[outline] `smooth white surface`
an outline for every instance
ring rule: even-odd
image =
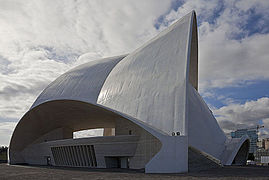
[[[188,124],[189,125],[188,130],[189,134],[188,135],[189,142],[189,146],[192,146],[202,151],[207,153],[221,161],[222,165],[231,165],[236,155],[240,148],[246,140],[250,139],[246,136],[241,137],[243,138],[238,138],[228,139],[221,128],[218,125],[217,121],[208,107],[196,90],[189,84],[188,91]]]
[[[188,137],[186,136],[164,136],[159,139],[162,143],[162,147],[160,151],[148,162],[145,168],[145,172],[148,173],[179,173],[188,172]]]
[[[134,52],[130,54],[115,66],[107,78],[102,88],[97,102],[112,109],[125,113],[161,130],[169,135],[173,132],[180,132],[183,136],[185,133],[186,84],[187,78],[187,66],[189,59],[190,41],[192,22],[194,18],[194,11],[185,16],[162,32],[156,37]]]
[[[80,100],[86,102],[96,104],[97,99],[100,91],[105,80],[112,69],[119,61],[123,59],[126,55],[118,56],[93,61],[83,64],[67,72],[59,77],[48,86],[39,96],[32,106],[31,109],[42,103],[49,101],[63,99],[76,100]]]
[[[189,117],[188,125],[188,129],[189,145],[194,147],[211,155],[220,160],[221,155],[224,150],[224,144],[226,140],[226,136],[218,124],[212,113],[196,90],[189,84],[188,93],[188,119]]]

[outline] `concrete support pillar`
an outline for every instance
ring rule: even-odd
[[[115,128],[104,128],[103,135],[104,136],[115,136]]]

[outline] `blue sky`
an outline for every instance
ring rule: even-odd
[[[243,84],[239,86],[235,87],[213,88],[208,90],[207,92],[211,93],[216,95],[213,97],[208,96],[210,97],[205,96],[204,99],[207,103],[208,105],[213,106],[216,108],[220,108],[232,102],[228,102],[231,101],[238,104],[243,104],[247,101],[256,100],[263,97],[269,97],[269,80],[255,80],[257,81],[250,82],[246,82]]]
[[[14,1],[2,0],[0,5],[0,144],[8,145],[13,130],[19,120],[30,107],[42,90],[51,82],[61,74],[78,65],[99,58],[129,53],[137,48],[174,22],[192,10],[196,11],[198,23],[199,43],[199,92],[214,113],[221,127],[227,133],[237,128],[254,126],[261,123],[266,127],[260,131],[260,137],[265,137],[269,135],[269,70],[269,54],[268,50],[269,42],[269,1],[259,0],[190,0],[186,1],[178,0],[152,0],[144,1],[120,0],[102,1],[98,0],[86,1],[65,0],[47,1],[36,0]]]

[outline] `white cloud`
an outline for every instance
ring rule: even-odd
[[[98,128],[100,129],[94,129],[86,130],[78,131],[73,133],[73,138],[83,138],[90,137],[103,136],[103,131],[104,129],[102,128]]]
[[[250,81],[258,79],[269,79],[269,72],[267,69],[269,66],[269,53],[267,49],[269,45],[269,34],[264,32],[268,32],[269,14],[268,10],[269,6],[268,1],[250,0],[251,1],[239,0],[240,1],[230,0],[221,1],[215,0],[188,0],[176,11],[172,10],[169,14],[167,14],[164,21],[168,24],[183,16],[191,10],[195,9],[200,23],[199,30],[199,90],[203,92],[211,88],[221,88],[229,86],[238,86],[246,83],[246,81]],[[257,32],[254,34],[250,35],[250,30],[255,31],[255,27]],[[260,17],[257,19],[250,19],[255,15],[254,14]],[[251,20],[252,26],[245,28]]]
[[[111,56],[125,53],[133,49],[157,32],[153,26],[156,18],[170,7],[170,1],[122,1],[118,0],[114,1],[76,1],[68,0],[66,1],[24,1],[23,3],[19,1],[1,1],[0,12],[0,95],[1,102],[0,107],[0,117],[15,117],[19,118],[22,114],[17,107],[24,110],[28,108],[39,93],[55,78],[72,67],[91,60],[107,56]],[[15,113],[9,114],[11,105],[17,105],[13,108]]]
[[[226,106],[224,106],[218,109],[213,109],[214,116],[215,114],[221,127],[227,132],[238,129],[239,128],[247,128],[254,127],[262,123],[264,124],[265,128],[264,130],[263,128],[263,134],[268,134],[269,136],[269,98],[265,97],[259,99],[251,101],[247,101],[246,103],[242,104],[230,104]]]
[[[172,10],[169,14],[166,15],[164,24],[169,23],[171,23],[187,14],[188,13],[193,10],[195,10],[197,15],[199,16],[199,21],[207,21],[213,17],[217,11],[221,8],[222,4],[222,1],[216,0],[189,0],[187,1],[175,11],[176,10]]]
[[[202,83],[201,84],[202,88],[222,87],[233,86],[244,84],[245,81],[249,81],[259,79],[269,79],[269,73],[266,68],[269,66],[268,57],[269,59],[269,54],[267,50],[267,46],[269,45],[269,34],[259,34],[244,38],[245,39],[239,40],[227,39],[225,33],[230,32],[223,27],[218,28],[213,30],[209,33],[200,39],[200,75]]]
[[[17,123],[13,122],[0,122],[0,146],[8,146],[9,144],[9,140],[10,142],[11,135]]]
[[[0,122],[10,123],[17,122],[30,107],[40,92],[54,79],[69,69],[85,62],[103,57],[112,56],[127,53],[137,47],[157,33],[157,31],[154,27],[155,20],[169,9],[172,1],[153,0],[143,1],[145,0],[132,1],[120,0],[106,1],[102,0],[82,1],[68,0],[49,1],[35,0],[36,1],[27,0],[23,1],[3,0],[0,3],[0,111]],[[11,136],[11,131],[4,131],[7,133],[5,138],[1,135],[4,140],[0,139],[0,144]],[[5,126],[0,123],[0,128]]]
[[[83,54],[77,58],[76,62],[74,63],[75,65],[73,66],[75,66],[89,62],[92,60],[100,59],[102,56],[100,54],[92,52],[88,53]]]

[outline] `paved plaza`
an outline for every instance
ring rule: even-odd
[[[194,173],[182,174],[146,174],[142,171],[129,170],[119,169],[97,169],[75,168],[61,168],[53,167],[21,166],[17,165],[13,166],[5,164],[0,164],[0,179],[20,180],[29,179],[72,179],[76,180],[91,179],[96,179],[100,180],[105,179],[148,179],[146,180],[155,179],[153,180],[162,179],[225,179],[269,179],[269,167],[245,166],[232,166],[216,169],[207,170]]]

